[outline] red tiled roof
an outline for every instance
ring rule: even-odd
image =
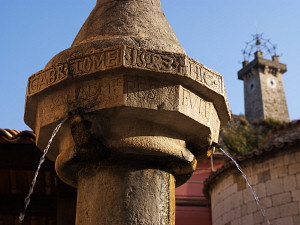
[[[295,144],[300,142],[300,120],[296,120],[298,121],[293,121],[289,123],[285,124],[270,131],[268,135],[267,140],[262,148],[256,149],[241,156],[236,157],[235,160],[239,163],[258,157],[272,153],[276,151],[282,150]],[[216,171],[211,174],[204,182],[203,192],[208,199],[209,197],[209,190],[213,182],[223,173],[229,169],[234,168],[235,164],[231,161],[228,160],[223,166]]]
[[[31,131],[20,131],[9,129],[0,129],[0,143],[10,143],[15,144],[19,143],[24,144],[34,144],[36,139],[36,135]]]

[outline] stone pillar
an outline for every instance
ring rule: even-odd
[[[114,224],[118,225],[131,224],[175,224],[175,197],[174,193],[175,189],[175,180],[173,175],[163,170],[158,165],[154,166],[152,162],[147,165],[143,162],[132,160],[125,161],[119,160],[111,162],[105,162],[95,165],[89,166],[79,172],[78,177],[78,189],[77,212],[76,224],[84,224],[88,225],[101,224]]]
[[[25,121],[37,134],[37,145],[42,148],[47,142],[54,128],[64,117],[69,116],[56,137],[47,156],[55,162],[57,174],[66,183],[78,189],[76,224],[175,224],[175,187],[184,183],[192,174],[196,167],[198,157],[206,151],[212,141],[217,141],[220,126],[229,120],[230,115],[222,76],[198,62],[186,56],[161,9],[159,0],[146,1],[128,0],[121,1],[113,0],[99,1],[78,34],[70,48],[58,54],[46,65],[45,69],[31,76],[28,82]]]

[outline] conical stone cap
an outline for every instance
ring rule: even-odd
[[[98,0],[96,5],[77,35],[71,47],[85,43],[95,41],[101,41],[103,46],[106,47],[109,45],[122,44],[133,45],[137,47],[167,51],[177,53],[186,53],[180,45],[161,8],[160,0]]]
[[[83,54],[90,51],[96,50],[118,45],[124,45],[137,47],[146,49],[150,49],[176,53],[185,54],[185,50],[181,46],[174,32],[168,22],[161,8],[160,0],[98,0],[95,7],[92,11],[77,35],[71,47],[61,52],[51,59],[45,67],[47,69],[55,65],[65,61],[71,56]]]

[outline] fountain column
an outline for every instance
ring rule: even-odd
[[[220,126],[228,121],[230,117],[223,79],[221,75],[198,62],[186,56],[175,35],[162,12],[159,0],[148,1],[144,0],[99,0],[76,37],[71,47],[58,54],[48,63],[44,69],[29,77],[26,99],[25,122],[37,133],[37,145],[42,149],[47,142],[55,126],[65,117],[69,117],[54,140],[47,157],[55,162],[57,174],[66,183],[78,189],[76,224],[94,225],[101,224],[175,224],[175,187],[185,183],[195,170],[198,158],[204,154],[213,141],[217,143]]]

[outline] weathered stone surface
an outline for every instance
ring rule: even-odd
[[[175,212],[175,199],[174,190],[175,182],[174,178],[171,174],[158,169],[153,169],[152,166],[130,161],[125,163],[116,161],[114,162],[102,162],[92,166],[88,166],[81,170],[78,175],[78,190],[77,213],[76,223],[87,225],[101,224],[105,225],[110,224],[118,225],[145,224],[175,224],[175,216],[169,214]]]
[[[300,189],[292,191],[292,195],[293,201],[296,201],[300,202]]]
[[[286,192],[284,193],[283,193],[275,195],[272,196],[272,200],[273,206],[281,205],[287,203],[291,202],[291,194],[290,192]]]
[[[241,224],[246,225],[253,225],[254,223],[254,221],[253,214],[249,214],[251,215],[247,215],[241,218]]]
[[[132,75],[141,75],[150,77],[154,79],[171,81],[185,85],[190,86],[190,89],[195,90],[205,98],[213,102],[220,115],[220,119],[223,125],[228,121],[230,115],[228,111],[228,106],[225,89],[222,76],[214,71],[209,69],[198,62],[182,54],[178,54],[167,52],[163,52],[155,50],[148,50],[124,46],[117,46],[99,50],[93,50],[87,53],[74,55],[64,60],[29,77],[27,91],[27,102],[26,107],[33,108],[32,103],[29,98],[46,89],[57,86],[64,81],[73,82],[77,79],[91,79],[97,75],[100,79],[109,73],[114,74],[120,72],[111,69],[137,69],[140,71],[132,70],[126,70],[123,72]],[[31,125],[34,123],[33,115],[26,115],[27,109],[25,112],[25,121]],[[68,101],[66,104],[70,104]]]
[[[195,170],[198,156],[206,151],[213,141],[217,141],[220,126],[230,120],[230,114],[222,76],[198,62],[186,56],[162,11],[159,0],[100,0],[96,5],[75,39],[71,47],[58,54],[46,65],[44,69],[29,77],[27,89],[25,116],[24,121],[37,133],[37,145],[42,149],[47,143],[55,126],[64,118],[69,116],[54,140],[47,156],[54,161],[57,173],[64,182],[78,188],[78,196],[76,224],[174,224],[174,189],[185,182]]]
[[[283,179],[273,179],[275,180],[270,180],[266,182],[266,192],[269,194],[267,195],[271,195],[278,194],[284,192],[283,183]]]
[[[128,42],[137,46],[145,48],[164,50],[180,53],[186,53],[180,45],[171,27],[167,21],[165,16],[161,9],[160,1],[156,0],[152,1],[145,0],[133,1],[98,0],[96,6],[93,10],[77,35],[72,45],[73,46],[79,45],[83,43],[99,42],[103,45],[115,45],[115,43],[124,42]]]
[[[286,217],[292,215],[297,215],[299,214],[298,205],[297,207],[297,202],[290,202],[292,203],[288,203],[280,206],[280,216],[282,217]]]
[[[296,174],[300,173],[300,164],[298,163],[294,163],[296,164],[292,164],[288,166],[289,174],[290,175]]]
[[[218,74],[195,61],[183,55],[156,51],[151,51],[123,46],[116,46],[96,52],[86,54],[78,58],[74,57],[61,64],[41,71],[29,78],[26,107],[25,120],[31,127],[35,127],[37,133],[44,133],[45,135],[38,135],[38,146],[46,146],[51,131],[57,123],[71,111],[81,108],[88,112],[97,112],[105,109],[105,117],[111,118],[104,123],[117,120],[119,124],[127,124],[130,118],[134,118],[152,122],[166,126],[175,131],[186,141],[192,141],[192,146],[208,146],[210,141],[217,141],[220,122],[225,123],[229,117],[227,101],[222,77]],[[58,155],[58,149],[55,142],[48,155],[53,161]],[[117,112],[121,116],[116,117],[110,111]],[[109,136],[110,130],[101,131]],[[111,124],[101,126],[111,129]],[[176,152],[176,147],[171,152]],[[182,154],[178,150],[177,155]]]
[[[257,211],[259,212],[255,212],[253,215],[253,218],[254,224],[261,224],[264,220],[264,219],[260,211]]]
[[[292,176],[288,176],[283,178],[284,186],[284,190],[287,191],[291,191],[296,190],[296,177],[291,175]]]
[[[271,222],[273,223],[271,224],[280,225],[295,224],[299,223],[299,221],[294,221],[294,224],[293,222],[293,218],[291,217],[287,217],[283,218],[277,219]]]
[[[51,131],[58,122],[70,112],[79,108],[88,113],[98,113],[98,117],[105,117],[107,120],[96,119],[101,122],[102,137],[107,147],[114,149],[129,148],[131,143],[152,143],[149,139],[140,136],[137,132],[141,130],[147,130],[146,125],[138,125],[134,128],[128,124],[135,124],[130,120],[138,120],[168,127],[171,134],[167,134],[165,130],[161,135],[168,136],[175,136],[181,140],[181,148],[171,148],[166,138],[158,138],[152,137],[156,131],[147,132],[157,147],[145,150],[144,144],[135,147],[135,153],[141,154],[146,153],[154,155],[165,153],[181,158],[182,152],[186,152],[186,141],[194,149],[209,145],[211,141],[217,141],[220,123],[225,123],[229,117],[228,108],[223,81],[221,76],[193,60],[183,55],[151,50],[136,49],[125,46],[116,46],[96,52],[86,54],[78,58],[74,57],[66,62],[39,72],[30,77],[27,92],[27,100],[26,107],[25,120],[31,127],[35,127],[37,134],[42,133],[46,135],[38,135],[38,146],[44,146],[47,142]],[[49,152],[48,157],[53,160],[57,157],[58,153],[57,143],[53,143],[53,149]],[[136,132],[129,138],[116,142],[115,137],[128,136],[128,126]],[[118,124],[120,127],[114,128],[113,124]],[[115,133],[112,129],[119,129]],[[164,144],[158,147],[157,143]]]
[[[299,214],[300,198],[300,189],[297,185],[297,177],[295,176],[296,170],[294,165],[299,165],[299,157],[297,157],[300,147],[299,142],[289,147],[283,148],[263,157],[261,154],[259,158],[251,158],[240,163],[251,185],[255,179],[257,182],[253,187],[260,201],[261,206],[264,208],[266,216],[272,225],[278,223],[283,224],[288,221],[286,224],[296,225],[299,221],[296,219]],[[232,183],[232,176],[233,170],[223,170],[215,179],[210,192],[212,208],[212,225],[218,224],[225,216],[227,223],[235,224],[237,220],[242,220],[238,224],[248,223],[245,218],[249,219],[249,224],[266,224],[266,218],[264,221],[260,211],[249,188],[243,189],[237,189],[236,193],[229,196],[225,187]],[[241,216],[233,218],[229,217],[227,212],[236,210],[241,209]],[[287,166],[282,166],[284,164],[291,166],[293,172],[288,173]],[[238,177],[234,175],[234,183],[238,183]],[[279,166],[275,166],[278,161]],[[273,173],[278,175],[272,176]],[[285,158],[285,163],[283,162]]]

